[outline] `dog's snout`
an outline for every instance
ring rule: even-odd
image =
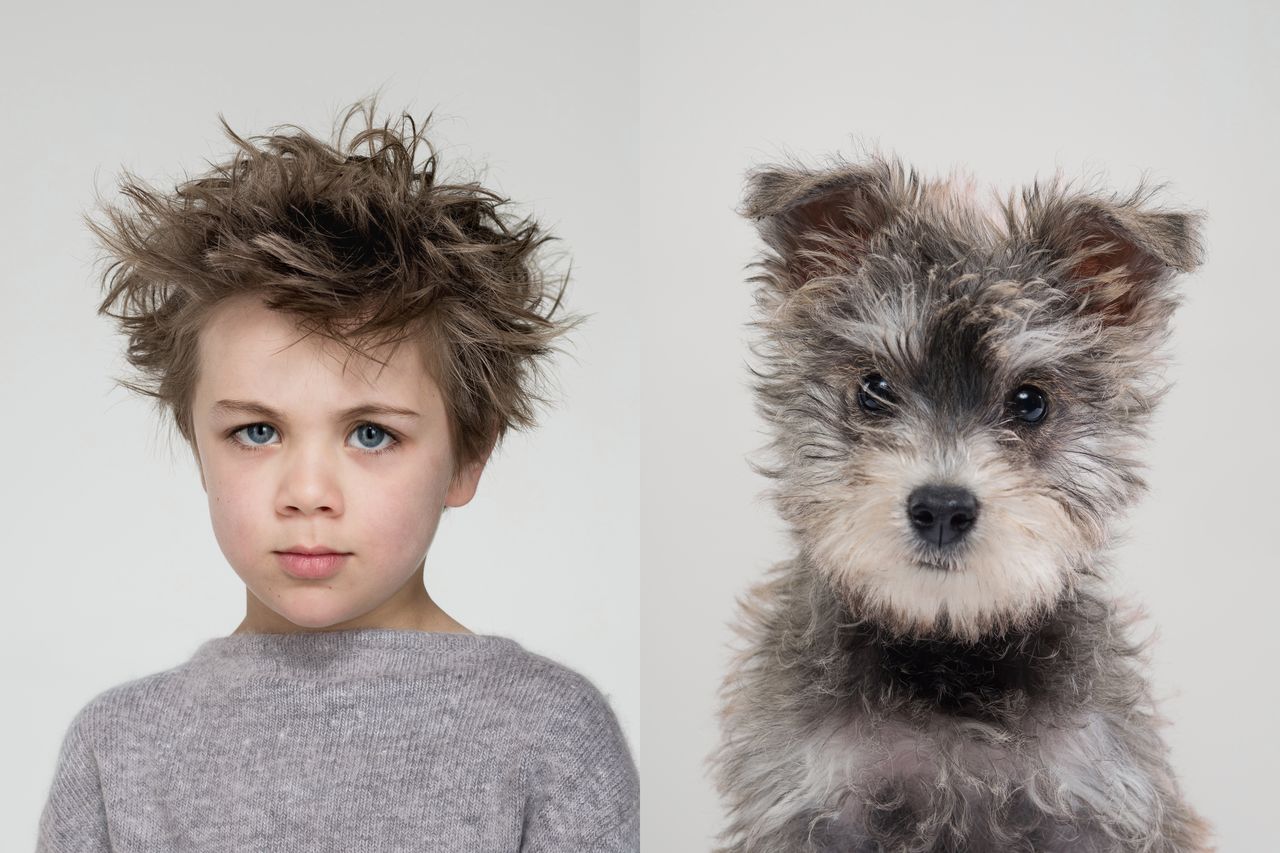
[[[939,546],[946,546],[963,538],[975,523],[978,510],[978,502],[973,493],[963,487],[948,485],[927,485],[915,489],[910,495],[907,502],[907,513],[917,534],[926,541]]]

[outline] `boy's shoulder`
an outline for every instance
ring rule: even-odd
[[[540,695],[555,705],[609,705],[606,697],[595,683],[584,674],[553,658],[530,650],[513,640],[510,653],[494,659],[493,665],[499,670],[496,683],[512,690]]]
[[[96,740],[94,733],[105,727],[118,731],[120,720],[131,717],[140,718],[154,716],[154,708],[171,707],[176,679],[180,666],[176,666],[130,679],[107,687],[92,695],[74,714],[69,725],[69,730],[92,741]]]

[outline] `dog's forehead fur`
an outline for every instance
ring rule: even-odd
[[[992,192],[989,205],[980,205],[971,178],[937,181],[920,181],[918,190],[899,203],[907,206],[869,238],[866,253],[856,268],[837,268],[802,285],[819,293],[835,287],[850,317],[860,319],[873,347],[877,339],[895,331],[909,340],[923,341],[922,332],[935,332],[928,337],[979,341],[988,332],[1009,335],[1038,320],[1043,326],[1067,316],[1064,292],[1053,285],[1058,260],[1026,235],[1025,227],[1008,224],[1025,222],[1025,205],[1012,196],[1001,201]]]
[[[1000,405],[1015,386],[1026,381],[1049,385],[1091,377],[1088,355],[1098,342],[1098,330],[1072,320],[1064,310],[1062,293],[1045,282],[1043,271],[1049,266],[1042,256],[1013,245],[965,244],[952,235],[940,240],[937,226],[909,218],[880,237],[857,271],[811,281],[766,323],[775,338],[786,339],[785,350],[803,376],[829,387],[854,387],[870,372],[883,375],[908,409],[926,413],[942,427],[960,418],[998,419]]]
[[[995,190],[983,194],[970,174],[927,181],[896,159],[877,156],[865,165],[840,164],[828,170],[782,169],[757,171],[745,213],[755,219],[772,251],[759,262],[758,291],[767,360],[782,368],[776,384],[796,391],[810,380],[832,388],[855,384],[869,372],[882,373],[898,391],[928,405],[931,416],[991,415],[1014,387],[1024,381],[1107,388],[1119,411],[1137,415],[1150,410],[1156,389],[1140,387],[1153,379],[1166,324],[1180,297],[1165,281],[1174,270],[1194,268],[1199,252],[1195,214],[1154,210],[1143,205],[1156,188],[1141,186],[1127,198],[1078,192],[1060,178],[1000,197]],[[1123,251],[1091,260],[1087,254],[1112,235],[1123,235]],[[1089,268],[1105,284],[1082,287],[1066,275]],[[762,387],[764,395],[786,393],[782,387]],[[1112,290],[1110,275],[1130,286]],[[1109,299],[1103,310],[1083,306]],[[1119,323],[1110,310],[1128,314]]]

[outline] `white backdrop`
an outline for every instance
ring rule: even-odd
[[[1278,505],[1275,384],[1277,292],[1267,262],[1275,231],[1279,13],[1260,3],[751,3],[381,3],[365,11],[320,0],[308,3],[29,5],[9,16],[0,41],[6,115],[0,239],[7,332],[0,340],[5,412],[14,429],[0,462],[0,508],[9,563],[5,616],[1,847],[29,850],[59,741],[74,711],[103,687],[180,663],[203,638],[232,631],[242,615],[243,587],[217,551],[193,464],[156,433],[150,406],[110,386],[124,368],[110,323],[94,315],[93,247],[76,217],[125,165],[150,181],[171,181],[228,152],[215,116],[248,133],[287,121],[325,132],[339,108],[381,85],[383,108],[436,113],[443,160],[486,163],[488,181],[552,225],[574,257],[573,308],[594,314],[560,368],[562,402],[529,437],[515,436],[489,467],[475,503],[446,516],[428,562],[428,586],[448,611],[474,630],[506,634],[587,674],[612,700],[641,768],[645,851],[706,851],[723,820],[703,762],[715,744],[714,695],[726,662],[734,598],[789,549],[746,459],[763,441],[746,373],[750,292],[744,268],[759,247],[751,227],[734,214],[747,167],[791,153],[812,161],[862,140],[882,145],[929,175],[965,167],[984,185],[1009,188],[1052,173],[1105,170],[1116,189],[1130,189],[1143,169],[1172,182],[1166,201],[1207,210],[1207,264],[1182,283],[1188,298],[1174,329],[1174,386],[1154,424],[1147,495],[1118,558],[1118,588],[1145,604],[1157,637],[1152,671],[1176,765],[1190,799],[1216,826],[1221,851],[1268,851],[1272,845],[1276,633],[1267,627],[1279,587],[1270,532]]]

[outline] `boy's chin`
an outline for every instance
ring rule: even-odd
[[[336,590],[324,586],[312,585],[307,588],[297,588],[277,592],[272,604],[267,606],[258,595],[256,606],[249,612],[246,622],[269,626],[271,632],[285,632],[295,630],[320,630],[338,627],[364,615],[364,611],[354,607]]]

